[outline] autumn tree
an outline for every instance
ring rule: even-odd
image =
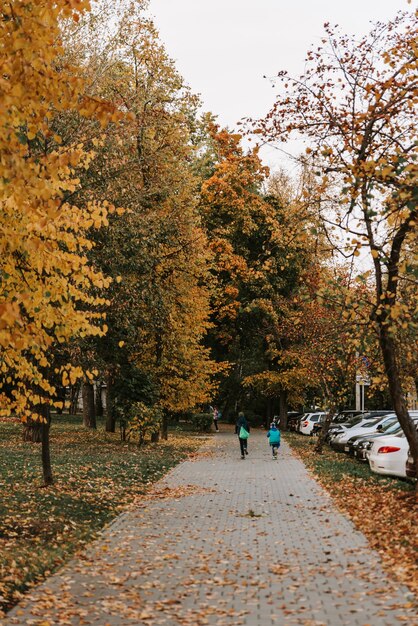
[[[243,385],[244,380],[274,367],[269,346],[280,300],[289,298],[298,285],[300,270],[305,261],[309,247],[307,224],[302,203],[284,199],[291,196],[290,183],[284,184],[284,175],[281,186],[276,179],[276,188],[281,188],[282,196],[265,193],[263,187],[267,182],[268,169],[262,165],[256,148],[245,153],[241,145],[241,137],[211,125],[210,130],[217,156],[211,176],[202,183],[201,212],[213,254],[212,273],[214,278],[212,347],[219,358],[233,364],[226,386],[227,403],[224,408],[228,412],[231,403],[239,403],[248,392]],[[266,404],[267,420],[272,417],[273,396],[266,394],[263,400]],[[282,406],[287,403],[282,396]]]
[[[93,252],[94,262],[115,279],[109,292],[110,303],[105,312],[109,331],[104,339],[96,343],[96,358],[103,368],[108,388],[108,412],[107,429],[114,430],[117,419],[124,424],[135,417],[139,407],[155,408],[153,415],[161,416],[163,433],[166,437],[168,416],[208,401],[212,387],[212,375],[218,368],[201,342],[208,328],[209,296],[206,284],[207,268],[206,238],[200,226],[196,205],[197,183],[192,170],[195,148],[191,139],[198,101],[179,75],[160,42],[154,24],[143,12],[147,3],[138,3],[119,16],[111,37],[99,52],[91,53],[88,40],[81,38],[77,45],[85,64],[93,96],[110,99],[128,114],[124,123],[107,127],[105,135],[92,126],[89,131],[98,153],[94,166],[83,177],[79,197],[85,204],[91,197],[108,198],[127,209],[121,216],[113,215],[108,230],[93,234],[97,244]]]
[[[91,200],[83,206],[76,205],[71,198],[80,183],[74,169],[86,170],[95,155],[80,142],[61,147],[61,138],[51,129],[50,120],[57,112],[72,109],[86,116],[95,115],[104,126],[111,117],[115,107],[84,97],[83,82],[73,68],[63,64],[59,23],[70,19],[77,21],[82,13],[89,9],[89,2],[62,0],[52,3],[35,3],[29,0],[2,3],[0,26],[0,63],[3,71],[0,86],[0,149],[2,156],[0,167],[0,222],[1,226],[0,297],[0,359],[1,381],[0,405],[3,413],[16,412],[24,421],[31,419],[42,423],[42,453],[45,484],[52,483],[48,441],[50,407],[57,404],[56,389],[51,382],[52,374],[59,374],[63,386],[75,380],[82,372],[70,363],[61,364],[56,372],[50,357],[53,348],[75,336],[102,335],[104,328],[98,307],[106,303],[100,292],[111,282],[88,262],[88,252],[93,247],[87,232],[93,224],[98,228],[107,222],[109,203]]]
[[[303,360],[297,356],[301,341],[300,337],[299,314],[303,314],[307,285],[316,284],[320,278],[321,274],[326,272],[326,264],[329,256],[324,249],[323,233],[315,213],[316,191],[317,184],[311,170],[304,166],[293,179],[283,170],[279,170],[270,177],[265,200],[275,208],[276,229],[280,235],[275,244],[274,252],[281,265],[276,266],[281,282],[273,281],[270,296],[263,301],[264,317],[261,329],[263,336],[267,366],[264,370],[246,378],[244,382],[245,386],[257,389],[272,400],[278,397],[281,429],[286,429],[288,404],[295,406],[305,404],[309,395],[315,389],[314,378],[306,368]]]
[[[400,367],[401,333],[409,327],[416,342],[417,299],[406,305],[401,296],[403,283],[410,283],[416,289],[416,276],[413,271],[417,228],[417,151],[416,116],[418,96],[417,65],[417,13],[401,14],[388,24],[377,24],[370,34],[357,41],[325,25],[326,35],[320,47],[309,52],[305,71],[301,79],[293,79],[285,73],[278,74],[286,90],[257,129],[270,140],[286,140],[294,131],[309,139],[308,153],[328,190],[332,184],[337,193],[332,200],[332,211],[323,197],[318,205],[332,245],[351,259],[369,254],[369,269],[359,269],[357,273],[366,278],[372,276],[374,287],[373,303],[363,303],[370,311],[369,320],[377,331],[392,402],[415,458],[418,462],[418,435],[408,414]],[[354,302],[349,298],[343,303],[348,317]],[[341,240],[344,233],[348,233],[348,241]],[[411,254],[403,254],[407,248]]]

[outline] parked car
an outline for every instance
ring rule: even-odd
[[[406,476],[410,478],[418,478],[418,475],[416,465],[413,458],[412,454],[409,448],[408,447],[407,459],[405,467]]]
[[[293,412],[293,411],[287,413],[287,424],[288,430],[295,431],[296,431],[298,420],[302,415],[300,412]]]
[[[380,438],[373,443],[368,455],[369,464],[372,471],[379,474],[406,477],[406,466],[409,444],[403,431],[396,435],[390,435]],[[409,412],[410,417],[415,420],[414,418],[418,418],[418,411]],[[418,427],[418,419],[415,427]]]
[[[369,411],[363,410],[353,410],[349,409],[351,410],[344,410],[335,415],[332,421],[335,424],[344,423],[350,420],[351,418],[368,412]]]
[[[381,433],[376,433],[357,438],[357,440],[352,444],[353,450],[354,455],[357,460],[367,462],[368,460],[368,454],[371,448],[374,441],[382,437],[390,435],[395,435],[399,434],[403,432],[402,428],[396,418],[396,421]],[[413,418],[415,422],[418,422],[418,418]]]
[[[388,418],[386,422],[377,429],[379,431],[367,435],[361,434],[354,435],[347,440],[348,451],[347,448],[344,450],[354,457],[354,453],[359,441],[369,438],[373,438],[385,434],[392,434],[394,430],[400,427],[398,420],[395,414],[390,414],[386,416]]]
[[[312,430],[310,434],[313,436],[319,436],[322,431],[323,425],[325,421],[326,417],[326,413],[325,413],[322,420],[318,421],[319,422],[314,423]]]
[[[302,420],[300,422],[300,431],[302,434],[309,435],[311,434],[315,423],[317,423],[325,418],[325,412],[317,412],[315,413],[311,413],[304,415]]]
[[[296,432],[300,432],[301,423],[304,418],[309,415],[311,414],[309,413],[303,413],[297,418],[296,419],[296,423],[295,428]]]
[[[379,474],[406,477],[406,464],[408,449],[408,442],[403,432],[397,435],[386,436],[373,443],[368,455],[369,466],[372,471]]]
[[[362,435],[374,432],[378,432],[387,422],[393,419],[389,414],[376,419],[364,419],[356,425],[349,428],[344,432],[335,436],[330,443],[334,450],[348,452],[348,440],[355,435]]]
[[[353,450],[353,456],[358,460],[362,462],[368,462],[368,454],[370,450],[372,445],[376,439],[389,435],[393,435],[398,434],[403,431],[398,422],[394,422],[385,432],[375,433],[360,437],[352,444]]]
[[[330,428],[327,434],[326,440],[330,442],[335,436],[344,432],[349,428],[360,425],[361,423],[365,423],[365,421],[372,420],[376,419],[378,417],[393,413],[392,410],[384,410],[380,411],[372,411],[355,415],[350,418],[345,422],[335,424],[334,422],[331,422]]]
[[[346,426],[352,422],[356,418],[363,417],[363,418],[381,415],[392,412],[388,410],[382,411],[368,411],[348,410],[344,410],[336,415],[332,420],[330,426],[328,433],[331,431],[331,435],[337,432],[343,432]],[[312,434],[315,435],[319,435],[323,427],[323,422],[315,425]]]
[[[345,432],[349,429],[357,426],[361,424],[370,419],[376,419],[368,413],[353,416],[347,421],[343,423],[335,424],[331,423],[329,430],[327,434],[326,439],[329,443],[337,436]]]

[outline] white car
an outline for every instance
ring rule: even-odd
[[[397,417],[393,413],[374,419],[363,420],[358,424],[348,428],[342,433],[337,435],[330,440],[331,447],[335,450],[348,452],[348,440],[352,437],[359,435],[364,435],[379,431],[379,429]]]
[[[370,469],[374,472],[379,474],[406,477],[406,463],[408,455],[409,444],[404,433],[402,432],[396,435],[390,435],[381,437],[374,442],[368,454],[368,458]],[[417,412],[409,412],[412,419]]]
[[[306,435],[310,435],[312,431],[314,424],[324,420],[325,416],[325,412],[317,412],[313,413],[309,413],[304,415],[300,422],[299,432]]]
[[[336,436],[341,434],[350,428],[353,428],[368,421],[372,420],[376,420],[379,416],[375,416],[371,413],[367,413],[363,414],[359,414],[351,417],[345,422],[341,423],[337,423],[331,422],[327,437],[328,441],[331,441]],[[382,413],[382,416],[390,413],[392,413],[388,411],[387,413]]]
[[[380,474],[397,476],[402,477],[406,477],[406,469],[405,467],[408,453],[409,445],[404,433],[396,435],[381,437],[378,441],[374,442],[368,454],[368,459],[371,470],[376,473]]]

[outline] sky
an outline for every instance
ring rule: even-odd
[[[203,109],[217,115],[219,123],[232,129],[242,117],[263,117],[273,104],[276,90],[265,76],[272,77],[285,68],[291,75],[299,75],[303,70],[306,53],[312,44],[320,43],[324,21],[339,25],[344,32],[361,36],[369,30],[372,22],[386,21],[394,16],[398,10],[411,10],[411,5],[405,0],[172,0],[150,0],[150,10],[167,51],[176,62],[176,67],[195,93],[199,93],[203,101]],[[263,161],[272,168],[289,165],[289,160],[281,150],[265,147],[262,152]],[[300,151],[301,146],[295,143],[287,148],[290,152]]]

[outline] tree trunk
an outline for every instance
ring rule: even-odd
[[[110,374],[107,378],[106,403],[106,419],[105,428],[106,432],[110,432],[114,433],[116,425],[116,418],[114,412],[114,405],[112,384]]]
[[[228,422],[229,423],[233,423],[234,421],[234,416],[232,415],[231,408],[231,400],[229,396],[228,396],[222,408],[222,416],[223,420]]]
[[[103,403],[102,398],[102,385],[100,380],[96,385],[95,392],[95,396],[96,416],[99,417],[103,417],[104,413]]]
[[[287,431],[287,414],[288,410],[287,395],[287,391],[283,389],[280,390],[279,401],[280,429],[286,431]]]
[[[83,381],[82,386],[83,415],[83,425],[87,428],[92,429],[96,429],[96,418],[94,396],[94,387],[91,382]]]
[[[266,409],[265,428],[268,430],[272,421],[273,415],[273,399],[268,397],[266,405]]]
[[[162,331],[160,330],[156,332],[155,340],[156,344],[155,363],[157,371],[161,367],[163,355],[163,348]],[[163,415],[162,418],[162,422],[160,430],[156,432],[151,434],[151,442],[157,443],[161,437],[167,440],[168,438],[168,425],[166,421],[166,412],[164,408],[162,411]]]
[[[43,475],[44,481],[44,486],[48,486],[53,484],[53,480],[51,464],[50,457],[50,441],[49,436],[51,419],[50,414],[50,407],[46,404],[42,409],[42,415],[47,422],[41,424],[42,442],[42,454],[41,452],[42,460]]]
[[[65,387],[64,387],[60,385],[58,386],[57,387],[57,400],[61,402],[62,402],[62,407],[57,408],[57,413],[58,415],[62,415],[65,408],[66,396],[66,392]]]
[[[161,425],[161,438],[164,440],[168,440],[168,415],[167,411],[163,411],[163,413]]]
[[[317,454],[322,454],[323,448],[324,443],[329,430],[330,425],[335,414],[337,409],[337,404],[333,398],[326,380],[323,380],[322,384],[324,391],[324,396],[326,400],[327,411],[319,437],[314,449]]]
[[[41,428],[42,424],[38,421],[33,420],[29,418],[24,426],[23,433],[23,440],[27,442],[37,443],[41,443],[42,439],[42,435]]]
[[[71,387],[71,394],[70,399],[69,414],[72,415],[76,415],[78,406],[78,401],[80,390],[80,382],[77,382],[76,384]]]
[[[388,381],[389,390],[395,413],[408,441],[415,465],[418,469],[418,433],[413,422],[409,416],[405,399],[403,394],[398,364],[396,357],[396,348],[387,328],[381,324],[380,329],[380,344],[382,352],[386,374]]]
[[[318,454],[322,454],[323,446],[333,418],[334,418],[336,411],[334,406],[331,406],[326,415],[316,444],[313,450]]]

